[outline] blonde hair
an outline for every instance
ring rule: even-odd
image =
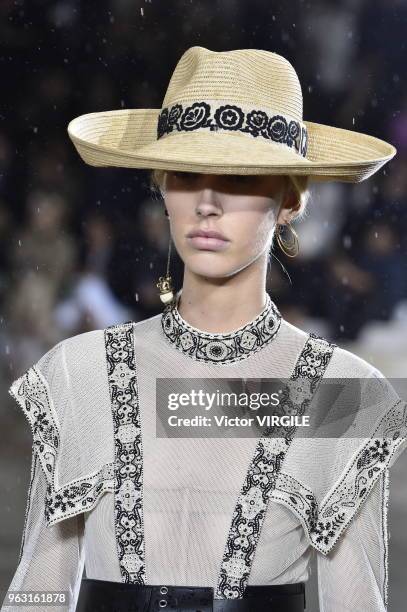
[[[286,188],[291,188],[297,196],[297,201],[299,205],[297,212],[296,210],[295,220],[300,219],[305,215],[308,201],[310,197],[309,185],[310,181],[310,177],[307,175],[286,175],[287,179]],[[166,170],[156,169],[152,169],[150,176],[150,188],[153,193],[163,197],[164,193],[163,192],[165,188]]]

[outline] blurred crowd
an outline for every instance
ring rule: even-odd
[[[276,248],[270,262],[268,290],[285,317],[295,324],[318,331],[338,343],[361,338],[374,322],[407,334],[407,85],[403,77],[406,57],[403,46],[407,17],[407,0],[331,0],[279,2],[229,0],[215,1],[103,0],[83,2],[79,0],[2,0],[0,7],[0,33],[2,82],[0,136],[0,302],[1,366],[5,374],[20,373],[59,340],[75,334],[129,320],[142,320],[163,310],[155,283],[165,273],[169,238],[163,203],[149,191],[148,172],[85,166],[65,131],[71,118],[84,113],[132,107],[160,108],[170,76],[183,51],[196,44],[218,51],[236,48],[261,48],[281,53],[294,64],[304,90],[304,119],[366,132],[394,143],[399,154],[370,180],[356,185],[335,183],[313,184],[307,216],[296,226],[300,241],[300,255],[289,260]],[[171,271],[177,288],[182,283],[182,264],[174,252]]]

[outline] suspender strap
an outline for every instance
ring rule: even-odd
[[[143,584],[146,577],[145,562],[143,509],[142,497],[143,475],[143,460],[139,405],[139,397],[136,372],[136,359],[134,347],[134,326],[131,322],[105,328],[105,348],[108,371],[108,379],[114,430],[115,462],[114,493],[114,502],[116,542],[122,581]]]
[[[270,496],[276,485],[277,477],[292,439],[292,434],[296,427],[287,428],[281,427],[282,437],[270,437],[276,428],[267,428],[259,440],[239,494],[233,514],[222,561],[215,598],[242,598],[248,581],[258,541]],[[288,384],[282,397],[287,406],[295,405],[299,417],[304,414],[323,376],[332,354],[334,345],[314,335],[310,334],[295,365],[290,382],[298,381],[302,384]]]

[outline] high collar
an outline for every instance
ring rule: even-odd
[[[221,364],[227,364],[244,359],[258,351],[275,338],[281,323],[281,315],[278,309],[267,293],[266,296],[266,304],[258,315],[250,321],[229,333],[209,333],[194,327],[184,320],[178,311],[178,307],[182,289],[177,292],[171,302],[167,305],[162,313],[161,320],[163,333],[171,345],[193,359],[199,361]]]

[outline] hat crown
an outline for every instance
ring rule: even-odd
[[[162,108],[179,103],[213,100],[232,102],[246,106],[271,109],[276,113],[285,114],[298,121],[302,121],[303,109],[303,100],[301,86],[296,71],[287,59],[273,52],[255,49],[243,49],[219,52],[212,51],[200,46],[195,46],[188,49],[179,60],[172,75],[163,101]]]

